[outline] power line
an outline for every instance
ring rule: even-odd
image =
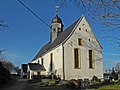
[[[28,10],[35,16],[42,22],[47,26],[49,27],[49,24],[48,24],[41,18],[36,14],[27,6],[21,1],[19,0],[17,1],[21,4]]]

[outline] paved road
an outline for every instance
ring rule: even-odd
[[[31,84],[28,85],[27,83],[27,79],[18,79],[18,81],[15,81],[17,82],[12,85],[8,87],[6,87],[3,89],[0,88],[0,90],[86,90],[84,89],[73,89],[67,88],[63,88],[60,86],[54,86],[42,87],[38,87],[40,86],[35,84],[31,85],[33,84],[29,85]],[[93,90],[91,89],[85,89],[88,90]],[[11,83],[12,83],[12,82],[11,81]]]
[[[18,79],[18,82],[17,80],[15,84],[10,86],[3,89],[0,89],[1,90],[23,90],[23,87],[24,89],[27,85],[27,79]],[[12,83],[12,82],[11,81],[11,83]]]

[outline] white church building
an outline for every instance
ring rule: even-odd
[[[63,29],[63,25],[62,21],[58,15],[57,13],[56,15],[52,20],[50,27],[51,31],[50,32],[50,40],[47,44],[43,46],[34,58],[30,63],[39,63],[39,64],[44,66],[45,70],[32,71],[32,73],[29,72],[30,76],[29,76],[31,80],[31,76],[35,74],[39,71],[39,74],[44,75],[49,75],[52,73],[58,76],[62,79],[66,80],[75,79],[83,79],[87,78],[88,79],[92,79],[93,76],[97,76],[99,78],[103,78],[103,71],[102,52],[102,47],[95,36],[89,24],[84,16],[83,16],[70,25],[69,27],[64,30]],[[30,71],[29,69],[28,71]]]

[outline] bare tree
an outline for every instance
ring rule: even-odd
[[[11,72],[15,67],[12,62],[8,61],[3,54],[4,50],[0,50],[0,63],[1,61],[4,68],[5,68]]]
[[[7,27],[9,27],[5,24],[5,20],[4,22],[0,17],[0,33],[2,31]],[[3,59],[2,54],[4,50],[2,49],[0,49],[0,60],[2,60]]]
[[[13,63],[7,60],[6,59],[3,55],[3,51],[5,50],[1,49],[0,50],[0,62],[2,62],[3,67],[10,71],[10,72],[14,69],[14,65],[12,64]],[[3,31],[4,29],[4,28],[8,27],[2,19],[0,19],[0,31]]]
[[[5,21],[1,19],[0,20],[0,31],[2,31],[7,27],[8,27],[5,23]]]
[[[117,63],[115,67],[116,71],[120,73],[120,63]]]
[[[3,61],[5,58],[3,55],[4,50],[2,49],[0,49],[0,61]]]
[[[79,6],[79,8],[83,14],[87,14],[92,20],[92,21],[97,22],[95,21],[99,22],[105,26],[111,27],[109,29],[105,30],[104,31],[104,35],[105,33],[104,38],[106,38],[107,39],[115,45],[120,48],[120,0],[57,0],[57,1],[59,5],[59,6],[63,7],[67,5],[69,5],[69,3],[74,3],[78,8]],[[113,34],[114,33],[116,34]]]
[[[2,63],[3,67],[10,71],[10,72],[14,69],[14,65],[12,64],[13,63],[7,60],[3,60]]]

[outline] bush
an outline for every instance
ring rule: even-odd
[[[81,81],[79,80],[72,79],[68,81],[68,86],[71,88],[79,88],[81,84]]]
[[[96,82],[100,82],[100,79],[95,76],[93,76],[92,81]]]
[[[11,76],[9,69],[8,71],[6,67],[5,69],[2,65],[2,62],[0,62],[0,85],[10,84],[9,83],[9,81],[12,79]]]
[[[101,81],[100,79],[95,76],[94,75],[91,81],[91,85],[99,85]]]
[[[49,85],[55,85],[56,84],[56,80],[55,79],[51,79],[53,80],[50,80]]]

